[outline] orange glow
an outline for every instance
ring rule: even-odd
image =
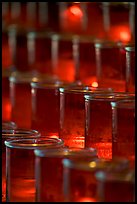
[[[79,198],[78,202],[96,202],[96,200],[92,198],[88,197],[85,197],[80,199]]]
[[[128,42],[130,40],[130,36],[129,32],[125,31],[121,31],[120,33],[120,37],[121,41]]]
[[[98,83],[96,81],[92,82],[92,85],[90,86],[97,88],[98,87]]]
[[[83,14],[81,10],[78,6],[74,5],[70,7],[70,11],[73,15],[81,17],[83,16]]]
[[[54,134],[49,136],[51,137],[49,138],[57,138],[58,140],[59,136]]]
[[[2,119],[5,120],[10,120],[11,116],[11,102],[10,104],[9,99],[3,99],[2,104]]]
[[[131,39],[131,34],[130,29],[128,25],[121,25],[117,26],[112,26],[111,29],[110,38],[111,38],[116,41],[119,41],[120,40],[125,43],[129,42]]]

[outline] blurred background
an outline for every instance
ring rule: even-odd
[[[79,81],[88,85],[92,85],[95,87],[111,87],[118,91],[125,91],[126,75],[126,71],[125,46],[130,45],[134,46],[135,38],[135,2],[57,2],[53,3],[47,2],[2,2],[2,62],[3,92],[3,114],[5,115],[4,110],[5,108],[7,117],[10,118],[10,113],[9,86],[8,81],[13,72],[22,74],[26,73],[47,75],[52,78],[53,77],[70,82]]]

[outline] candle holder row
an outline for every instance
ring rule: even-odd
[[[127,159],[123,157],[116,157],[111,160],[101,159],[97,158],[97,152],[95,148],[83,148],[85,149],[71,147],[71,148],[66,147],[62,139],[47,137],[49,136],[42,136],[38,131],[23,129],[10,129],[3,129],[2,132],[2,197],[2,202],[78,202],[105,202],[103,201],[112,202],[134,202],[135,196],[135,170],[131,168]]]
[[[70,82],[79,81],[88,85],[103,87],[111,87],[117,91],[134,91],[135,81],[134,77],[135,73],[135,44],[125,44],[121,42],[115,42],[106,40],[102,40],[95,38],[83,36],[71,35],[60,35],[56,33],[38,32],[23,32],[13,28],[8,31],[7,41],[7,45],[9,50],[11,54],[11,62],[9,65],[7,62],[7,50],[3,51],[3,60],[2,62],[3,70],[11,67],[12,70],[16,70],[22,72],[37,72],[42,74],[46,74],[56,76],[60,79]]]
[[[56,3],[44,2],[2,2],[2,12],[3,26],[9,26],[13,24],[28,30],[39,30],[52,31],[64,33],[70,33],[84,35],[90,35],[95,36],[99,38],[108,38],[112,40],[122,40],[125,42],[127,42],[134,39],[135,25],[135,3],[133,2],[54,2]]]

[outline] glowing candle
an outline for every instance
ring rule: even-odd
[[[61,21],[63,21],[61,26],[63,30],[64,32],[64,30],[68,31],[72,31],[70,32],[75,31],[73,32],[80,31],[82,28],[82,24],[83,12],[81,6],[80,8],[80,4],[76,3],[73,3],[72,5],[66,8],[65,6],[62,12],[61,10],[62,14],[61,12]]]
[[[77,201],[80,202],[98,202],[94,199],[89,197],[83,197],[85,198],[81,198]]]

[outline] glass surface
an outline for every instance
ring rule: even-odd
[[[41,133],[50,135],[52,137],[59,137],[59,122],[60,112],[59,114],[60,106],[60,101],[59,88],[64,87],[71,87],[76,85],[74,83],[70,83],[63,81],[58,80],[50,83],[31,83],[32,105],[32,111],[31,128],[34,128],[40,131]]]
[[[36,138],[40,136],[39,132],[34,130],[20,129],[8,129],[6,125],[6,129],[2,128],[2,202],[5,202],[6,200],[6,147],[4,143],[7,140],[11,139],[24,138],[29,138],[27,137],[32,138],[30,137]]]
[[[63,146],[64,144],[62,140],[60,139],[51,138],[47,137],[42,137],[42,136],[39,138],[32,138],[11,140],[5,141],[6,149],[6,201],[9,202],[35,202],[35,169],[34,171],[35,160],[34,149],[41,148],[59,148]]]
[[[54,81],[56,81],[56,77],[44,74],[43,75],[37,72],[33,71],[31,72],[24,73],[20,72],[15,72],[11,75],[9,79],[10,81],[10,91],[11,109],[11,116],[12,120],[18,124],[18,127],[23,128],[31,128],[31,113],[32,109],[31,96],[31,82],[40,82],[44,81],[48,83]],[[35,126],[34,129],[36,129]]]
[[[112,156],[123,156],[127,158],[131,161],[131,166],[134,166],[135,164],[135,98],[133,99],[127,99],[114,102],[111,103],[112,107],[112,119],[113,117],[112,124]]]
[[[128,45],[130,46],[125,46],[126,56],[126,91],[129,92],[135,92],[135,46],[133,45]]]
[[[99,171],[100,170],[108,172],[111,171],[119,172],[120,171],[122,172],[129,168],[129,161],[123,158],[114,158],[116,159],[110,160],[98,159],[90,161],[78,160],[67,159],[63,159],[63,164],[64,172],[63,170],[64,176],[64,181],[63,185],[65,201],[68,202],[78,202],[82,201],[93,202],[98,202],[99,200],[97,196],[97,181],[95,175],[95,173]]]
[[[62,162],[63,158],[70,158],[74,160],[84,160],[91,161],[96,158],[97,158],[96,150],[92,148],[80,149],[82,148],[69,148],[63,147],[65,148],[56,149],[38,150],[34,150],[36,157],[35,161],[36,179],[36,201],[39,202],[62,202],[64,201],[63,190],[63,167]]]
[[[122,55],[121,48],[123,47],[122,43],[119,43],[111,41],[99,40],[101,41],[95,42],[96,61],[96,71],[98,86],[101,87],[112,87],[115,91],[119,91],[124,92],[125,90],[125,70],[122,65]]]
[[[113,93],[103,94],[96,94],[96,93],[89,96],[85,95],[85,122],[86,120],[85,129],[85,147],[91,147],[97,148],[98,152],[98,157],[100,158],[104,158],[111,159],[112,157],[112,113],[111,106],[110,102],[114,99],[114,95]]]
[[[99,158],[106,158],[111,159],[112,157],[112,122],[113,118],[112,113],[111,102],[120,101],[118,100],[128,99],[128,98],[132,99],[136,96],[134,94],[130,94],[123,92],[114,92],[112,93],[93,93],[89,95],[85,95],[85,118],[86,122],[85,127],[85,147],[93,147],[97,149]]]
[[[64,88],[60,88],[60,130],[59,137],[63,139],[66,145],[70,147],[77,147],[84,148],[85,146],[85,110],[84,95],[87,94],[101,93],[104,92],[108,93],[112,93],[112,89],[106,88],[107,89],[102,89],[85,86],[75,86],[77,87]]]
[[[127,170],[120,172],[121,171],[115,172],[111,171],[107,172],[104,172],[100,171],[95,174],[95,176],[97,180],[97,196],[99,201],[102,202],[134,202],[135,190],[135,174],[134,170]]]

